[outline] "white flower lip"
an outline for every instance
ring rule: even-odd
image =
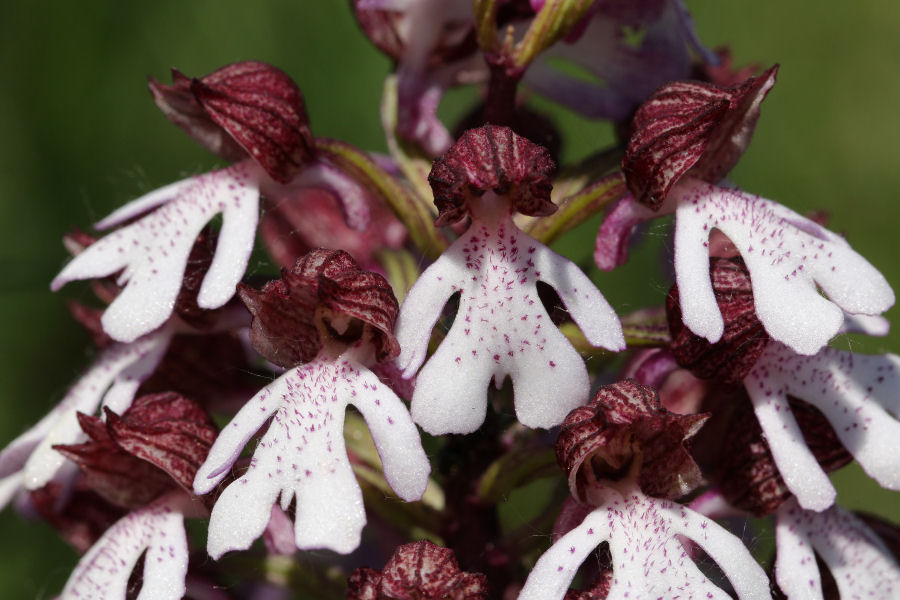
[[[327,548],[344,554],[359,546],[361,531],[366,522],[362,495],[346,453],[343,434],[344,410],[348,404],[354,404],[366,420],[383,463],[386,479],[397,494],[407,502],[422,497],[431,470],[417,431],[403,402],[368,370],[346,354],[336,359],[324,352],[311,362],[291,369],[252,398],[223,430],[194,479],[195,493],[206,494],[218,484],[235,461],[244,445],[271,416],[273,421],[259,443],[247,473],[227,487],[214,505],[209,526],[208,552],[214,559],[231,550],[248,548],[269,523],[273,504],[279,500],[285,510],[296,496],[295,543],[300,549]]]
[[[720,567],[742,600],[771,599],[768,577],[739,539],[713,521],[677,503],[651,498],[634,489],[625,497],[611,492],[603,505],[595,509],[576,527],[563,536],[539,559],[518,596],[519,600],[562,600],[579,567],[593,550],[604,541],[608,541],[612,557],[613,577],[607,600],[616,600],[628,598],[668,598],[672,589],[692,591],[692,597],[723,599],[730,598],[700,571],[676,536],[682,535],[696,542]]]
[[[198,294],[197,303],[202,308],[210,309],[222,307],[234,294],[236,286],[245,272],[255,238],[259,204],[258,181],[263,175],[255,164],[248,160],[219,171],[193,177],[161,188],[122,207],[97,224],[98,230],[112,227],[143,214],[139,219],[113,232],[89,246],[74,258],[52,281],[51,288],[54,292],[70,281],[103,277],[122,271],[117,282],[125,287],[104,313],[102,320],[104,330],[117,341],[130,342],[162,325],[172,313],[182,282],[188,256],[199,233],[212,218],[221,212],[223,219],[215,255]]]
[[[517,417],[526,426],[548,428],[559,424],[570,410],[587,402],[590,384],[582,358],[553,323],[538,297],[537,280],[547,282],[556,290],[571,315],[592,345],[618,351],[625,348],[621,325],[615,312],[586,275],[575,265],[519,230],[507,216],[496,223],[475,222],[443,255],[422,274],[405,299],[397,321],[396,334],[402,349],[396,363],[409,379],[424,362],[431,331],[450,295],[460,292],[459,312],[446,338],[418,375],[412,403],[412,418],[430,434],[471,433],[483,423],[487,402],[486,391],[491,378],[499,385],[508,374],[513,382]],[[557,390],[570,390],[562,398]]]

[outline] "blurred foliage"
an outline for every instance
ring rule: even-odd
[[[5,223],[0,249],[0,393],[6,412],[0,423],[0,445],[6,443],[45,413],[89,360],[89,340],[68,317],[63,298],[89,295],[82,285],[51,296],[47,284],[67,258],[58,240],[73,226],[84,228],[126,201],[163,184],[210,168],[217,162],[160,115],[144,86],[147,75],[168,82],[168,67],[176,66],[188,75],[200,75],[239,59],[270,61],[294,77],[305,94],[314,134],[344,140],[369,150],[384,151],[378,114],[382,80],[390,65],[358,32],[346,0],[241,2],[237,0],[137,3],[97,0],[87,3],[40,1],[7,4],[0,27],[0,222]],[[787,204],[800,212],[823,208],[831,214],[830,228],[841,232],[900,289],[900,265],[891,246],[900,218],[895,199],[900,187],[896,148],[900,132],[900,5],[871,0],[823,5],[812,13],[809,4],[764,0],[742,3],[711,0],[689,0],[702,41],[712,47],[730,43],[736,63],[781,64],[777,86],[765,103],[754,142],[732,176],[743,188]],[[0,598],[50,598],[59,592],[77,557],[47,527],[27,523],[8,509],[0,517],[4,561],[0,565]],[[663,271],[662,224],[651,225],[649,242],[637,249],[632,262],[613,274],[590,273],[620,312],[662,301],[670,283]],[[896,496],[879,489],[856,469],[836,476],[848,505],[900,518]],[[579,158],[611,139],[610,127],[562,113],[546,103],[536,104],[556,114],[568,141],[562,157]],[[597,224],[594,218],[559,247],[588,268]],[[451,93],[441,110],[447,118],[463,114],[476,96],[472,91]],[[900,349],[900,332],[882,340],[853,341],[853,348],[873,352]]]

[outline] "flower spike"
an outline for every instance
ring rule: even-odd
[[[445,340],[418,375],[411,410],[415,421],[431,434],[469,433],[479,428],[486,414],[486,389],[491,379],[499,386],[508,374],[513,382],[517,418],[528,427],[551,427],[560,423],[570,410],[586,402],[590,386],[582,358],[550,319],[538,296],[537,281],[552,285],[590,344],[617,351],[625,348],[621,325],[614,311],[586,275],[578,267],[518,229],[510,216],[519,203],[544,215],[545,202],[532,202],[549,190],[549,171],[538,171],[544,179],[529,180],[518,162],[542,156],[532,143],[516,136],[507,128],[487,126],[466,135],[447,153],[459,167],[448,168],[446,162],[436,161],[431,180],[436,192],[454,189],[453,206],[446,214],[456,217],[465,206],[472,218],[472,225],[420,276],[403,303],[396,330],[402,351],[396,362],[408,379],[424,364],[431,331],[449,297],[460,291],[459,312]],[[561,398],[558,389],[568,390]]]

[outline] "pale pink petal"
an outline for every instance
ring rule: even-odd
[[[723,322],[714,298],[708,274],[709,263],[708,246],[710,233],[715,228],[725,234],[740,252],[750,272],[757,313],[768,334],[802,354],[814,354],[838,332],[844,320],[843,313],[879,314],[894,304],[894,294],[884,277],[841,238],[789,209],[768,200],[739,191],[720,188],[687,178],[678,184],[670,195],[676,197],[675,265],[677,282],[682,294],[681,304],[684,322],[693,331],[715,343],[722,336]],[[819,294],[817,285],[828,295],[827,299]]]
[[[140,216],[159,206],[164,204],[179,196],[184,190],[192,185],[194,177],[183,180],[166,185],[129,202],[115,210],[104,218],[94,224],[94,228],[100,232],[122,224],[130,220]]]
[[[579,566],[597,545],[608,540],[612,559],[613,575],[608,600],[631,598],[676,598],[686,591],[693,598],[725,599],[729,597],[702,573],[693,562],[677,536],[684,535],[697,542],[718,564],[742,599],[770,599],[768,578],[750,553],[737,538],[711,520],[673,502],[651,498],[634,491],[625,497],[611,490],[604,490],[601,506],[588,515],[580,525],[559,539],[538,561],[519,596],[520,600],[547,600],[562,599]]]
[[[799,467],[800,455],[810,453],[801,439],[795,439],[799,433],[787,407],[787,395],[802,399],[819,409],[830,423],[841,442],[869,475],[885,488],[900,490],[900,422],[896,418],[900,413],[900,357],[892,354],[872,356],[855,354],[826,347],[813,357],[798,355],[782,344],[771,344],[744,381],[755,405],[777,407],[768,424],[763,427],[779,468],[789,488],[798,496],[802,495],[801,488],[811,490],[813,483],[807,480],[791,481],[785,472],[797,469],[805,479],[814,476],[805,471],[812,466]],[[801,507],[820,511],[828,506],[806,504],[801,497]],[[790,444],[780,461],[774,447]]]
[[[634,200],[633,196],[627,194],[618,201],[610,210],[606,216],[598,232],[595,244],[594,261],[601,270],[610,271],[626,262],[628,257],[628,249],[632,235],[638,225],[642,222],[657,218],[659,214],[646,206]]]
[[[188,547],[183,520],[185,515],[199,517],[203,506],[184,495],[166,496],[139,510],[130,513],[108,529],[81,559],[69,579],[60,596],[60,600],[101,600],[126,597],[130,575],[139,558],[146,551],[141,591],[137,600],[179,600],[185,593],[185,577],[188,566]]]
[[[546,551],[536,563],[518,597],[519,600],[562,600],[581,564],[602,542],[609,540],[614,522],[608,518],[605,508],[598,508],[588,515],[580,524],[556,541],[551,548]]]
[[[41,441],[36,445],[24,464],[24,484],[27,489],[36,489],[48,483],[66,459],[51,447],[57,444],[73,444],[83,439],[83,433],[77,421],[76,413],[95,414],[102,402],[117,412],[122,412],[130,403],[141,382],[151,374],[162,358],[172,337],[172,330],[164,328],[128,344],[115,344],[102,352],[90,368],[72,387],[56,407],[35,427],[42,435]],[[8,450],[15,451],[15,440]],[[20,439],[30,436],[30,432],[26,432]]]
[[[683,506],[670,502],[647,498],[650,504],[658,504],[661,515],[669,517],[673,533],[685,536],[701,547],[712,560],[716,562],[731,584],[740,599],[770,599],[769,580],[764,571],[738,537],[729,532],[714,521]]]
[[[437,321],[445,304],[453,293],[460,290],[464,284],[467,274],[458,254],[451,247],[421,274],[407,295],[401,307],[395,326],[395,335],[401,347],[401,352],[395,362],[405,378],[411,378],[422,365],[425,359],[433,327]]]
[[[868,315],[856,314],[858,315],[844,314],[844,323],[840,331],[842,333],[861,333],[870,336],[882,337],[888,335],[890,328],[890,323],[886,318],[876,315]]]
[[[228,301],[243,274],[252,249],[258,215],[258,179],[264,177],[252,162],[246,161],[222,170],[199,176],[163,189],[172,191],[164,205],[154,196],[152,204],[162,204],[157,209],[138,220],[115,231],[89,246],[69,263],[52,282],[51,289],[57,290],[69,281],[107,276],[123,269],[118,282],[126,287],[109,306],[102,318],[104,330],[117,340],[128,342],[160,326],[171,314],[182,280],[188,256],[197,236],[206,224],[219,213],[223,213],[223,224],[215,257],[201,287],[198,302],[202,308],[216,308]],[[138,210],[146,209],[144,199],[138,199]],[[122,217],[114,213],[112,222]]]
[[[420,497],[426,484],[429,467],[416,431],[400,400],[348,354],[342,357],[332,355],[325,350],[311,362],[289,370],[250,401],[224,430],[214,445],[207,461],[198,472],[194,485],[197,493],[209,492],[221,479],[236,459],[249,437],[275,412],[272,421],[256,449],[248,471],[225,489],[214,506],[209,526],[208,551],[214,559],[231,550],[248,548],[270,522],[272,505],[279,499],[283,510],[296,498],[294,541],[299,549],[327,548],[342,553],[352,552],[359,544],[361,532],[366,522],[362,494],[347,457],[343,435],[344,413],[348,403],[358,404],[370,425],[390,483],[398,486],[397,492],[404,498]]]
[[[776,536],[777,551],[775,573],[778,584],[791,600],[809,599],[814,600],[823,598],[821,579],[813,550],[819,555],[831,572],[841,598],[866,598],[874,600],[892,600],[900,595],[900,566],[882,542],[868,526],[852,514],[837,506],[820,513],[802,510],[793,502],[789,501],[780,508],[777,515]]]
[[[208,493],[218,485],[232,467],[247,443],[265,423],[281,406],[291,392],[291,380],[285,377],[294,371],[289,371],[261,390],[247,402],[229,423],[220,432],[205,461],[198,470],[194,480],[194,493],[201,495]]]
[[[836,491],[825,472],[818,463],[811,450],[807,447],[798,424],[791,411],[786,397],[779,394],[773,394],[772,383],[759,378],[758,374],[763,372],[754,370],[745,379],[745,384],[754,408],[756,416],[772,454],[773,459],[786,485],[797,498],[802,506],[811,510],[824,510],[833,504],[836,496]]]
[[[573,320],[583,332],[587,340],[592,346],[605,348],[614,351],[621,351],[626,347],[621,324],[615,312],[597,288],[578,266],[546,247],[529,238],[529,242],[535,245],[533,256],[536,277],[550,285],[555,289]]]
[[[344,388],[339,391],[340,395],[357,408],[365,419],[382,462],[383,472],[392,489],[405,501],[419,500],[424,493],[430,471],[430,464],[423,450],[419,433],[404,403],[370,371],[357,365],[347,364],[348,374],[344,379]]]
[[[411,414],[414,421],[427,432],[433,435],[442,435],[448,433],[470,433],[477,430],[483,422],[486,414],[486,390],[495,372],[495,365],[492,356],[485,360],[470,338],[472,329],[468,323],[454,323],[453,327],[417,376],[411,404]],[[408,295],[404,307],[410,302]]]

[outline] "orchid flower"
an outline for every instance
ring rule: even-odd
[[[60,600],[77,600],[109,598],[125,598],[131,573],[141,556],[145,554],[142,584],[138,600],[179,600],[185,594],[185,578],[188,566],[188,544],[183,522],[184,517],[202,518],[207,513],[203,504],[182,492],[173,492],[138,510],[133,511],[112,526],[104,534],[81,559],[63,589]]]
[[[885,545],[861,519],[836,505],[822,512],[801,509],[793,500],[782,506],[777,513],[775,579],[790,600],[806,599],[820,600],[824,598],[821,577],[816,558],[817,554],[832,573],[840,598],[868,598],[874,600],[891,600],[900,593],[900,566]]]
[[[103,329],[116,340],[130,342],[160,326],[171,316],[181,286],[188,256],[200,231],[217,215],[223,215],[215,254],[195,300],[201,309],[218,309],[231,299],[245,271],[253,247],[258,218],[260,193],[272,198],[289,197],[308,187],[326,190],[341,200],[347,224],[356,229],[365,229],[369,220],[367,192],[323,157],[315,156],[301,93],[287,75],[265,63],[245,62],[229,65],[200,79],[190,79],[174,70],[172,87],[151,81],[151,92],[164,113],[205,147],[230,160],[241,160],[228,168],[195,176],[159,189],[128,203],[95,225],[100,230],[123,225],[76,256],[54,279],[50,289],[57,290],[70,281],[103,277],[119,272],[118,282],[125,287],[102,316]]]
[[[130,405],[141,383],[152,374],[161,360],[175,332],[175,326],[166,326],[131,343],[117,343],[102,351],[88,370],[68,391],[62,400],[42,420],[10,443],[0,454],[0,508],[4,507],[20,489],[35,490],[51,481],[66,461],[65,457],[53,449],[53,445],[74,443],[84,438],[77,417],[77,413],[93,414],[102,406],[121,413]]]
[[[620,322],[609,304],[583,272],[575,265],[519,230],[512,220],[513,208],[530,215],[548,214],[556,208],[549,200],[549,175],[553,167],[546,150],[519,137],[507,128],[488,126],[467,132],[447,154],[436,161],[430,177],[440,215],[437,224],[452,222],[468,212],[473,223],[416,282],[404,302],[397,325],[397,336],[402,349],[396,364],[411,378],[424,362],[431,331],[450,295],[460,293],[458,314],[446,338],[418,375],[411,408],[413,419],[431,434],[468,433],[476,430],[486,417],[486,388],[492,377],[499,388],[507,374],[512,379],[517,417],[526,426],[548,428],[558,424],[571,409],[586,402],[589,391],[588,375],[580,355],[551,321],[538,296],[537,284],[540,280],[554,287],[571,315],[591,344],[617,351],[625,348]]]
[[[360,271],[354,260],[342,251],[317,250],[300,259],[291,271],[284,270],[282,280],[271,282],[260,292],[242,287],[241,296],[254,315],[250,336],[255,348],[273,363],[291,368],[252,398],[223,430],[193,482],[196,494],[210,493],[228,473],[248,441],[271,417],[272,421],[258,445],[248,470],[224,490],[212,510],[207,549],[215,559],[230,550],[247,548],[265,529],[277,500],[285,511],[296,497],[295,542],[298,548],[328,548],[345,554],[357,548],[366,519],[362,496],[346,453],[343,434],[343,413],[349,404],[355,405],[367,422],[382,461],[386,480],[402,499],[409,501],[422,497],[431,470],[416,429],[403,402],[369,370],[368,365],[395,355],[397,348],[391,330],[398,307],[386,281],[380,275]]]
[[[895,490],[900,489],[900,403],[900,357],[892,354],[868,356],[827,348],[812,357],[799,355],[783,344],[771,343],[745,379],[744,383],[777,466],[788,487],[796,496],[801,508],[822,511],[832,505],[836,492],[806,444],[788,403],[789,396],[804,400],[821,411],[844,446],[868,474],[884,487]]]
[[[614,206],[599,232],[595,258],[600,267],[610,269],[624,260],[628,236],[638,222],[666,214],[675,214],[675,268],[677,284],[682,293],[681,310],[684,324],[696,334],[716,343],[724,333],[724,321],[718,309],[709,275],[710,237],[715,230],[726,236],[743,259],[751,276],[756,312],[768,335],[800,354],[814,355],[840,330],[845,314],[877,315],[894,304],[894,294],[884,277],[839,236],[783,206],[751,194],[712,185],[730,170],[751,139],[762,101],[774,84],[775,68],[731,89],[693,82],[675,82],[658,90],[638,111],[622,168],[631,193]]]
[[[729,597],[694,565],[678,536],[684,536],[696,543],[717,563],[742,600],[770,599],[769,583],[765,573],[739,539],[713,521],[679,504],[646,496],[636,489],[622,492],[609,488],[596,493],[590,501],[597,507],[580,524],[558,540],[537,562],[519,595],[519,600],[562,600],[580,565],[598,545],[608,540],[612,559],[612,583],[606,599],[691,597],[725,599]]]
[[[559,539],[538,560],[519,596],[520,600],[534,599],[549,600],[562,598],[583,561],[599,544],[608,541],[612,562],[607,599],[680,597],[727,598],[726,594],[698,569],[678,536],[684,536],[696,542],[719,565],[741,599],[770,598],[767,576],[738,538],[708,518],[669,500],[690,492],[701,480],[699,469],[685,445],[698,431],[709,415],[678,415],[664,409],[655,391],[629,379],[601,388],[589,405],[573,410],[563,423],[557,445],[557,461],[567,470],[571,497],[590,506],[569,505],[559,517],[560,528],[573,525],[575,516],[591,510],[583,520]]]

